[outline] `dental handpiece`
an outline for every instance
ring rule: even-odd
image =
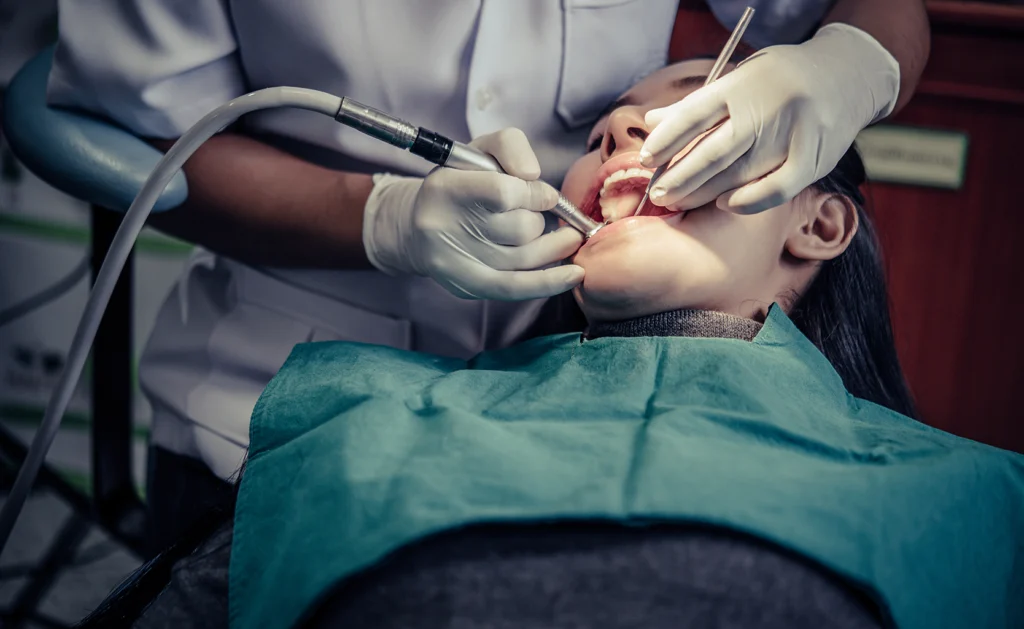
[[[440,166],[461,170],[505,172],[495,158],[482,151],[424,128],[416,126],[348,98],[342,98],[341,105],[335,118],[339,122],[366,134],[410,152]],[[557,204],[550,211],[583,234],[585,239],[589,239],[604,226],[586,215],[560,193]]]

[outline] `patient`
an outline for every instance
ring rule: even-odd
[[[585,333],[549,335],[466,362],[346,342],[299,345],[254,410],[251,451],[233,519],[204,541],[188,543],[153,564],[92,621],[94,627],[139,616],[136,627],[225,627],[239,627],[506,628],[835,628],[1013,626],[1024,619],[1024,603],[1013,596],[1024,584],[1024,459],[919,425],[895,354],[877,242],[858,190],[865,172],[854,150],[830,174],[790,202],[755,216],[733,216],[709,206],[675,214],[649,205],[632,218],[650,174],[637,163],[646,110],[673,102],[701,84],[711,61],[693,60],[664,68],[638,83],[594,126],[588,153],[569,171],[562,192],[595,218],[613,221],[574,255],[587,277],[573,296],[589,322]],[[153,581],[163,590],[155,598],[145,593]]]
[[[588,143],[589,152],[569,170],[562,191],[594,219],[615,221],[586,244],[573,260],[587,271],[584,283],[575,295],[591,325],[682,309],[713,311],[762,322],[772,302],[779,302],[796,325],[832,363],[850,392],[913,418],[916,413],[899,364],[892,336],[884,274],[877,237],[863,207],[864,167],[852,148],[829,175],[786,204],[755,216],[735,216],[710,207],[675,214],[648,202],[637,218],[632,218],[650,178],[650,171],[639,167],[639,151],[647,134],[643,117],[649,110],[674,103],[703,84],[713,61],[698,60],[679,63],[656,72],[627,92],[593,128]]]

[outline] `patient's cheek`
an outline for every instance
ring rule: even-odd
[[[596,174],[601,165],[600,155],[595,151],[582,156],[572,165],[564,178],[560,191],[566,199],[577,205],[583,204],[584,198],[595,180]]]

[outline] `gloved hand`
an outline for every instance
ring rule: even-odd
[[[583,280],[583,270],[580,266],[559,264],[582,245],[582,234],[567,226],[544,234],[546,221],[541,211],[552,209],[557,200],[557,190],[540,180],[540,166],[524,134],[515,128],[477,138],[472,145],[494,156],[508,174],[437,168],[423,179],[388,175],[377,176],[364,213],[363,241],[369,259],[376,268],[391,275],[412,274],[431,277],[455,295],[464,298],[523,300],[552,296],[572,289]]]
[[[681,210],[697,208],[717,199],[719,209],[748,214],[763,211],[792,199],[807,186],[830,173],[864,127],[890,114],[896,103],[899,86],[899,66],[895,59],[871,36],[857,28],[843,24],[831,24],[822,28],[805,44],[767,47],[744,61],[731,72],[675,104],[646,113],[646,123],[652,130],[642,149],[652,156],[644,165],[652,168],[668,162],[702,133],[725,120],[663,174],[651,192],[652,204]]]

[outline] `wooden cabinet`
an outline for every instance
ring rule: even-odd
[[[880,232],[887,263],[897,343],[903,365],[924,421],[949,432],[1024,453],[1024,208],[1024,191],[1024,7],[981,3],[933,2],[928,4],[933,36],[931,57],[915,97],[890,123],[966,133],[969,139],[964,185],[956,191],[872,182],[865,189]],[[670,53],[673,59],[717,53],[728,35],[702,3],[683,0]]]

